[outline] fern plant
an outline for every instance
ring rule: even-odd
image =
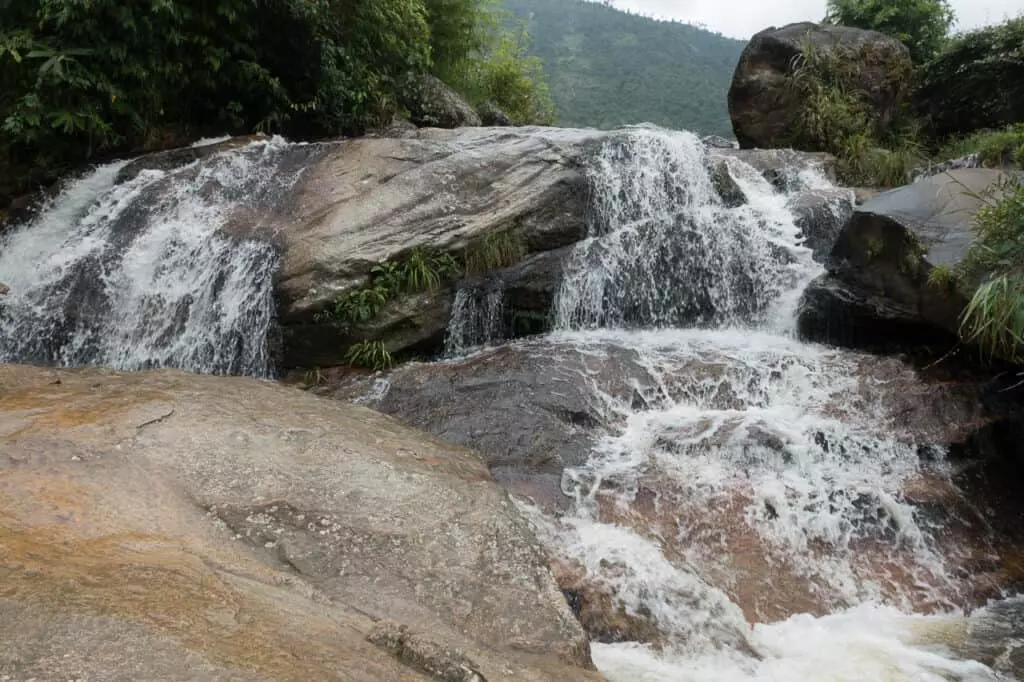
[[[392,355],[386,348],[382,341],[364,341],[352,345],[347,351],[344,359],[346,363],[352,366],[370,369],[375,371],[394,367],[394,360]]]
[[[389,292],[382,287],[368,287],[352,290],[341,297],[334,303],[334,319],[343,323],[363,323],[368,322],[376,318],[389,300]]]

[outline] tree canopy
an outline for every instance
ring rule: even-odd
[[[489,0],[0,0],[0,197],[30,188],[90,159],[108,154],[146,150],[184,143],[202,134],[273,132],[304,139],[357,133],[390,119],[415,77],[428,71],[456,78],[456,86],[507,107],[516,120],[551,116],[538,64],[524,55],[525,37],[505,30]]]
[[[915,63],[920,64],[926,62],[937,54],[945,42],[955,19],[954,13],[946,0],[828,0],[826,22],[835,24],[879,31],[896,38],[907,46]]]

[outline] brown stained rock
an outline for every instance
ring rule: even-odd
[[[555,578],[573,611],[593,642],[612,643],[627,641],[646,643],[660,646],[662,638],[656,622],[647,615],[631,615],[609,587],[589,577],[584,567],[573,561],[560,559],[553,562],[552,569]]]
[[[129,374],[92,370],[58,371],[32,367],[0,366],[0,642],[0,674],[16,678],[302,680],[423,680],[430,679],[364,639],[378,619],[395,619],[447,649],[463,651],[486,680],[592,680],[587,640],[550,575],[547,558],[523,520],[471,451],[449,446],[366,409],[338,404],[266,382],[168,372]]]
[[[405,365],[387,374],[387,390],[373,380],[350,374],[317,389],[343,399],[359,399],[445,439],[480,450],[500,485],[555,515],[571,504],[563,491],[562,469],[582,464],[598,438],[619,428],[621,419],[590,391],[590,382],[610,398],[640,409],[655,409],[664,392],[678,401],[701,387],[701,399],[712,409],[743,410],[745,403],[731,387],[736,380],[741,392],[746,375],[730,379],[731,360],[710,349],[677,359],[656,360],[662,374],[656,378],[629,348],[611,341],[590,343],[583,351],[567,343],[538,340],[487,350],[457,362]],[[895,546],[888,527],[880,525],[855,543],[849,558],[856,575],[893,597],[908,594],[921,609],[937,608],[936,595],[964,605],[976,604],[996,586],[1013,585],[1010,568],[997,575],[1024,539],[995,542],[994,524],[1024,526],[1012,505],[1004,504],[978,517],[981,501],[997,499],[995,494],[956,489],[965,476],[949,477],[928,469],[929,445],[959,448],[1013,414],[986,399],[992,388],[984,377],[949,378],[921,372],[901,359],[835,350],[822,356],[823,372],[857,378],[851,389],[812,409],[832,418],[855,423],[863,414],[872,414],[876,433],[919,447],[922,476],[909,479],[904,495],[924,517],[949,529],[939,540],[954,577],[929,575],[911,547]],[[787,547],[768,544],[753,524],[770,522],[771,509],[753,510],[765,518],[752,522],[749,515],[755,497],[738,465],[730,492],[709,499],[688,490],[653,458],[634,486],[607,479],[598,493],[599,521],[616,523],[658,543],[668,560],[721,588],[753,622],[773,622],[801,612],[822,614],[843,605],[842,591],[819,576],[809,578],[804,569],[816,557],[828,562],[834,550],[812,544],[802,562],[791,561]],[[623,638],[657,642],[656,629],[640,615],[625,613],[601,575],[587,575],[571,564],[555,564],[555,577],[590,637],[604,642]],[[704,447],[726,446],[732,438],[785,459],[787,446],[770,423],[741,425],[739,420],[721,423],[715,436],[701,441]],[[673,432],[652,447],[671,450]],[[1020,480],[1017,473],[1000,476],[1008,481]],[[930,588],[917,591],[918,579]]]

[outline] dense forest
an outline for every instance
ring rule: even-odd
[[[745,43],[681,23],[660,21],[620,11],[600,3],[581,0],[501,0],[505,7],[522,19],[531,38],[530,53],[540,57],[557,108],[557,123],[564,126],[589,126],[609,128],[628,123],[651,122],[668,127],[731,137],[732,133],[727,108],[727,94],[734,69]]]
[[[477,0],[137,0],[0,0],[0,210],[8,199],[54,181],[63,174],[99,159],[182,145],[204,134],[281,133],[293,139],[315,139],[362,132],[388,124],[394,116],[407,116],[421,104],[432,75],[440,78],[475,105],[496,104],[516,123],[551,122],[551,108],[538,60],[523,53],[525,36],[506,29],[512,22],[490,2]]]

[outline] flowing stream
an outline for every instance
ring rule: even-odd
[[[124,162],[103,166],[72,182],[31,221],[0,241],[0,280],[11,289],[0,311],[0,362],[30,362],[71,366],[96,364],[129,370],[174,366],[200,372],[271,376],[273,368],[269,341],[274,320],[272,286],[279,255],[266,241],[232,238],[222,231],[235,206],[273,200],[296,180],[297,174],[280,173],[278,160],[287,143],[274,138],[172,173],[151,169],[118,183]]]
[[[798,341],[793,330],[801,291],[821,271],[786,205],[789,197],[741,161],[728,164],[748,203],[727,208],[714,190],[703,145],[693,134],[638,128],[608,137],[590,167],[593,206],[588,237],[572,251],[552,315],[556,332],[518,344],[541,356],[565,348],[598,364],[612,349],[628,354],[643,379],[627,400],[604,384],[598,371],[578,375],[604,416],[605,429],[584,463],[565,470],[560,485],[572,504],[558,516],[522,500],[521,507],[556,556],[580,569],[631,617],[649,624],[653,642],[594,643],[594,661],[612,682],[890,680],[1011,680],[1024,608],[1012,598],[965,616],[957,563],[965,550],[907,498],[907,489],[923,481],[952,485],[944,451],[895,437],[886,427],[886,386],[899,377],[870,375],[862,356]],[[277,157],[286,144],[272,139],[173,173],[150,169],[119,183],[124,164],[105,165],[68,185],[31,223],[5,236],[0,247],[0,280],[11,288],[0,310],[0,360],[137,369],[170,366],[202,372],[273,375],[273,277],[280,256],[267,242],[232,237],[227,217],[241,204],[258,207],[287,191],[301,171],[283,173]],[[504,306],[500,290],[458,292],[446,345],[451,356],[499,341]],[[802,171],[790,183],[799,188],[831,187],[819,172]]]
[[[886,433],[885,386],[896,377],[866,375],[863,356],[798,341],[793,333],[801,291],[821,271],[787,207],[787,197],[746,164],[730,161],[730,170],[749,201],[741,207],[726,208],[714,191],[703,147],[692,134],[640,128],[606,142],[591,168],[593,203],[589,238],[577,246],[568,263],[553,313],[557,332],[520,345],[540,355],[568,347],[599,364],[614,349],[634,357],[645,377],[629,401],[603,388],[601,372],[580,373],[610,425],[585,464],[564,471],[561,490],[575,501],[568,512],[556,518],[524,502],[523,507],[558,556],[585,570],[589,580],[614,597],[628,615],[653,624],[658,633],[655,643],[594,643],[594,660],[613,682],[864,680],[1012,680],[974,657],[1006,670],[1017,640],[986,641],[978,632],[997,631],[1017,602],[965,616],[957,607],[963,587],[953,561],[966,550],[943,540],[943,523],[927,517],[906,498],[906,488],[923,480],[952,486],[944,451],[932,447],[923,458],[918,445]],[[831,188],[822,174],[806,170],[796,176],[793,189]]]

